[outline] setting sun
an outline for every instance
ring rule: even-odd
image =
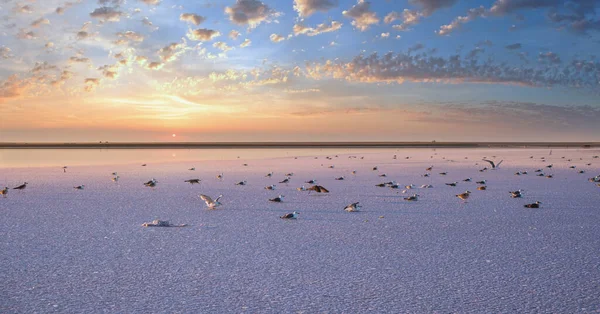
[[[172,134],[172,137],[176,137],[176,134]]]

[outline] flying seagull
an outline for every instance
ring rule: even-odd
[[[360,210],[361,209],[361,205],[360,207],[359,202],[357,202],[346,206],[344,209],[345,211],[350,212],[356,212]]]
[[[324,187],[319,185],[315,185],[305,189],[308,190],[310,194],[310,191],[314,191],[318,193],[329,193],[329,191]]]
[[[282,216],[279,217],[282,219],[296,219],[298,216],[299,212],[294,211],[294,212],[286,214]]]
[[[492,161],[487,159],[483,159],[483,161],[485,161],[491,164],[493,170],[494,169],[495,169],[500,166],[500,164],[504,161],[502,160],[496,164]]]
[[[223,195],[219,195],[216,199],[217,200],[212,200],[212,198],[206,195],[202,194],[201,193],[200,198],[205,201],[206,204],[209,209],[214,209],[222,204],[219,201],[219,200],[222,196]]]

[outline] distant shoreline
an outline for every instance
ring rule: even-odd
[[[0,144],[0,149],[117,149],[165,149],[182,148],[197,149],[258,148],[596,148],[600,147],[600,142],[124,142],[102,143],[14,143],[4,142]]]

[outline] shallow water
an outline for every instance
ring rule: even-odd
[[[67,173],[56,167],[16,167],[0,169],[0,183],[12,187],[26,181],[30,183],[25,191],[10,190],[8,198],[0,198],[0,266],[0,313],[95,312],[122,313],[140,312],[265,313],[429,313],[512,312],[587,313],[600,311],[600,209],[600,188],[586,179],[600,173],[600,160],[591,158],[599,153],[586,150],[531,150],[413,150],[365,152],[362,159],[341,155],[337,158],[314,157],[216,160],[196,164],[197,171],[189,171],[189,160],[162,163],[97,165],[69,167]],[[378,187],[374,184],[394,180],[403,185],[433,184],[432,189],[413,189],[404,194],[399,190]],[[324,196],[295,190],[312,178],[332,192]],[[223,194],[221,209],[209,211],[197,196],[201,193],[213,196]],[[144,228],[140,224],[158,219],[191,225],[185,228]],[[499,169],[480,172],[483,156],[504,161]],[[462,182],[466,177],[488,181],[488,191],[477,191],[475,182]],[[343,207],[360,200],[363,211],[348,214]],[[295,210],[301,212],[297,221],[284,221],[278,216]],[[468,189],[473,192],[467,203],[460,202],[455,195]],[[511,199],[507,191],[525,189],[523,199]],[[154,177],[159,181],[157,188],[146,188],[142,183]],[[522,205],[542,200],[541,209],[525,209]],[[418,192],[419,202],[405,202],[403,196]],[[555,175],[552,179],[535,176],[535,168]],[[272,203],[267,200],[279,194],[285,195],[284,203]],[[279,184],[287,172],[294,172],[290,184]],[[202,178],[201,184],[191,185],[183,181],[192,178]],[[421,176],[431,164],[435,167],[430,177]],[[119,171],[120,181],[111,182],[112,171]],[[513,172],[527,170],[530,174],[516,177]],[[277,184],[277,191],[264,190],[269,184]],[[87,187],[82,191],[71,188],[82,183]],[[233,184],[241,180],[248,180],[246,187]],[[222,181],[214,177],[222,171],[226,175]],[[444,185],[458,180],[457,188]],[[345,175],[346,181],[333,180]]]

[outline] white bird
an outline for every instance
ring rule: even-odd
[[[357,202],[346,206],[344,209],[345,211],[350,212],[356,212],[360,210],[361,209],[361,205],[360,207],[359,202]]]
[[[412,184],[408,185],[406,185],[405,188],[408,189],[412,189],[416,186]]]
[[[428,184],[424,184],[426,185],[422,185],[421,188],[433,188],[433,186]]]
[[[286,214],[282,216],[280,216],[280,218],[285,219],[297,219],[299,212],[294,211],[294,212]]]
[[[265,189],[270,190],[274,190],[276,189],[276,185],[269,185],[265,187]]]
[[[210,197],[206,195],[202,194],[201,193],[200,197],[203,201],[204,200],[209,209],[214,209],[222,204],[219,201],[219,199],[223,196],[221,195],[220,195],[214,200]]]

